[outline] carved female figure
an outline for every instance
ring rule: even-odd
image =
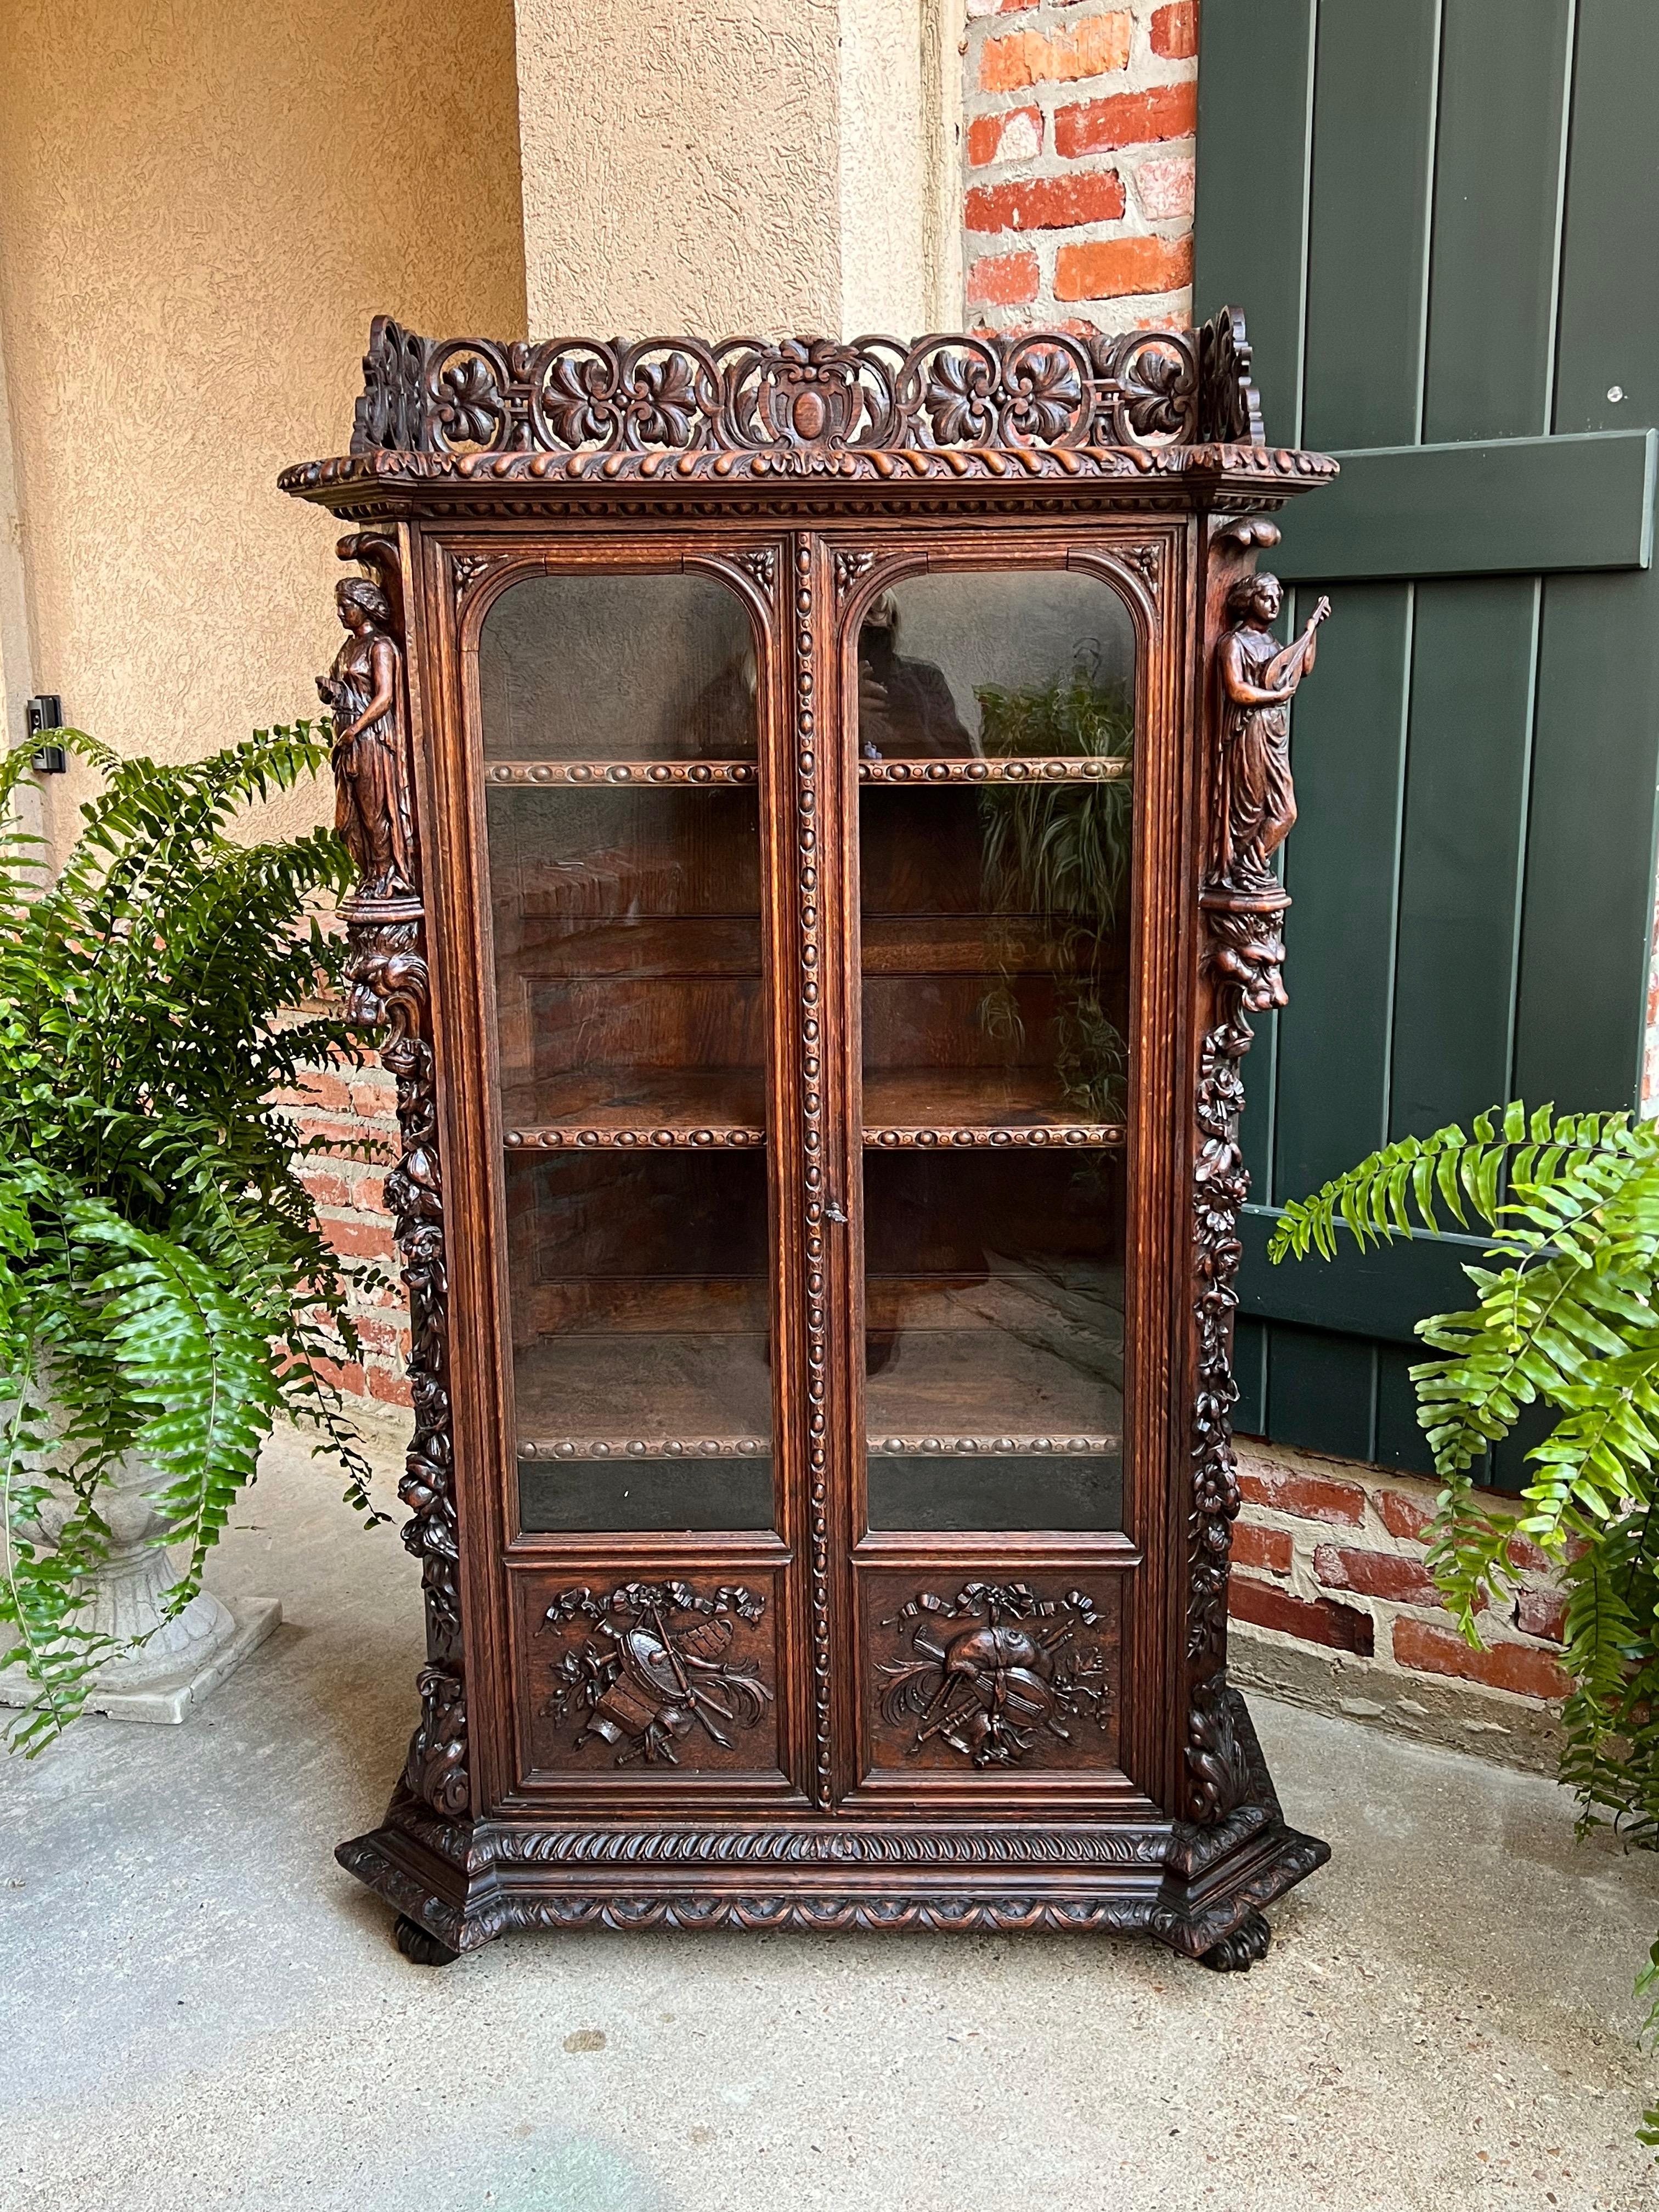
[[[390,602],[377,584],[358,578],[343,580],[337,586],[337,606],[347,635],[328,677],[317,679],[319,693],[336,721],[332,759],[337,790],[336,827],[359,868],[359,897],[372,899],[406,898],[416,895],[415,838],[403,726],[399,652]]]
[[[1316,629],[1329,612],[1329,601],[1321,598],[1299,638],[1286,648],[1271,631],[1283,601],[1278,578],[1259,573],[1243,578],[1229,593],[1226,610],[1234,622],[1219,645],[1218,661],[1224,699],[1213,878],[1239,891],[1259,892],[1277,890],[1270,860],[1296,822],[1296,809],[1288,745],[1288,705],[1304,676],[1315,664]]]

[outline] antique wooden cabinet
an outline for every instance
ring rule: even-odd
[[[397,1076],[404,1152],[388,1182],[414,1319],[407,1541],[423,1562],[428,1644],[417,1730],[385,1822],[338,1856],[397,1909],[404,1951],[436,1962],[517,1926],[1139,1929],[1218,1967],[1247,1966],[1267,1945],[1261,1907],[1322,1862],[1327,1847],[1285,1826],[1225,1658],[1240,1079],[1252,1012],[1282,1002],[1279,845],[1292,820],[1285,710],[1315,646],[1276,639],[1271,510],[1334,472],[1325,459],[1266,445],[1237,314],[1191,331],[858,341],[432,342],[377,321],[349,457],[293,468],[283,485],[344,518],[343,647],[328,679],[342,828],[362,871],[349,908],[356,1011]]]

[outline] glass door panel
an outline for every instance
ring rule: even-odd
[[[676,763],[696,759],[756,762],[757,748],[756,659],[750,621],[739,600],[707,576],[678,574],[556,574],[529,578],[507,592],[489,611],[480,649],[479,678],[486,759],[500,763],[546,759],[573,763]]]
[[[520,1506],[526,1530],[738,1529],[774,1526],[764,976],[755,662],[749,621],[739,602],[706,577],[538,577],[507,591],[485,619],[479,653]]]
[[[1115,1529],[1121,1522],[1134,638],[1123,603],[1098,579],[1052,570],[929,574],[904,581],[872,607],[859,641],[867,1498],[872,1528],[915,1530]]]

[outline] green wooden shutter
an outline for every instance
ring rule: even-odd
[[[1248,316],[1269,438],[1336,453],[1344,480],[1288,517],[1275,564],[1297,599],[1325,590],[1334,611],[1293,723],[1300,822],[1287,849],[1291,1007],[1261,1026],[1247,1070],[1251,1194],[1241,1289],[1239,1426],[1286,1443],[1411,1468],[1427,1468],[1407,1375],[1419,1315],[1467,1301],[1468,1241],[1449,1237],[1374,1258],[1270,1269],[1264,1250],[1274,1210],[1387,1139],[1468,1117],[1512,1092],[1572,1109],[1638,1103],[1653,917],[1659,741],[1659,575],[1650,566],[1659,379],[1659,290],[1650,280],[1659,219],[1659,149],[1650,108],[1659,78],[1659,4],[1634,0],[1205,0],[1201,20],[1195,315],[1236,301]],[[1518,1479],[1515,1443],[1492,1471],[1501,1484]]]

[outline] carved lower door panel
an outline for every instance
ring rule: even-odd
[[[514,1574],[514,1708],[519,1717],[520,1790],[529,1792],[573,1784],[586,1796],[611,1784],[633,1784],[661,1802],[672,1802],[678,1785],[713,1778],[776,1790],[786,1784],[780,1752],[780,1595],[785,1578],[773,1570],[749,1568],[728,1581],[700,1571],[611,1581],[590,1572],[540,1569]]]
[[[983,1801],[987,1784],[1041,1788],[1052,1778],[1128,1788],[1116,1766],[1121,1698],[1121,1577],[1085,1571],[1038,1572],[1014,1579],[994,1563],[980,1573],[910,1568],[860,1573],[860,1649],[865,1656],[864,1771],[866,1794],[880,1795],[884,1785],[927,1797],[943,1782]]]

